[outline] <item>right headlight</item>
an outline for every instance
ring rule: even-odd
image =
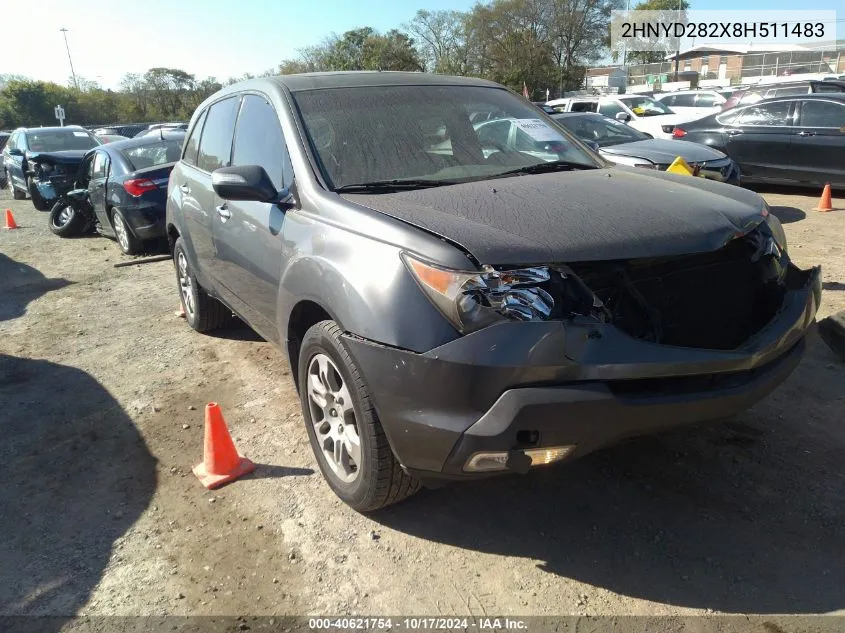
[[[402,253],[403,260],[427,296],[460,333],[466,334],[501,321],[543,321],[555,316],[566,316],[574,312],[590,315],[593,311],[602,312],[605,308],[577,277],[560,267],[553,268],[544,266],[499,270],[487,265],[479,271],[464,271],[444,268],[424,261],[407,253]],[[551,291],[558,295],[557,302]]]

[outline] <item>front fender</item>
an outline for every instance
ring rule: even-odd
[[[423,352],[453,340],[459,335],[421,291],[401,260],[399,247],[334,226],[310,221],[289,213],[285,220],[282,259],[277,310],[280,340],[287,340],[291,313],[300,301],[310,301],[319,305],[348,333],[385,345]]]

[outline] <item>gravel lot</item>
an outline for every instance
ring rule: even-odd
[[[179,307],[171,261],[113,268],[127,259],[112,241],[97,237],[63,240],[48,233],[46,215],[2,192],[0,208],[11,208],[21,230],[0,232],[0,450],[0,614],[284,614],[545,614],[845,613],[845,388],[845,365],[813,334],[805,360],[786,384],[752,410],[728,423],[635,440],[552,470],[429,491],[372,517],[358,515],[336,500],[317,472],[284,355],[243,326],[206,337],[195,333],[173,313]],[[770,191],[763,193],[785,223],[793,257],[801,266],[823,264],[825,292],[820,317],[845,308],[845,212],[814,213],[818,192]],[[203,405],[219,402],[240,450],[259,465],[254,475],[211,494],[190,473],[202,454]]]

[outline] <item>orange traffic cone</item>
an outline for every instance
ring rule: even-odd
[[[250,460],[239,455],[231,438],[219,406],[215,403],[210,403],[206,407],[205,416],[204,461],[193,468],[194,473],[206,488],[211,489],[219,487],[253,471],[255,467]]]
[[[6,208],[5,213],[5,227],[3,228],[10,230],[19,228],[14,219],[11,209]]]
[[[830,184],[825,184],[822,195],[820,199],[819,204],[815,209],[817,211],[824,212],[828,212],[833,211],[832,203],[831,188]]]

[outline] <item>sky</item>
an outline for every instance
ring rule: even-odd
[[[384,31],[409,21],[419,8],[468,10],[476,0],[233,0],[150,0],[123,2],[104,0],[17,0],[4,3],[4,23],[24,25],[19,29],[6,29],[5,38],[14,54],[0,56],[0,74],[14,74],[66,84],[71,72],[60,28],[68,28],[67,39],[76,75],[97,82],[105,88],[117,88],[122,75],[130,72],[141,73],[155,66],[178,68],[202,78],[213,76],[220,80],[277,67],[281,60],[295,56],[297,49],[319,42],[329,35],[365,25]],[[692,9],[797,9],[795,0],[691,0]],[[811,0],[806,8],[835,10],[844,8],[843,0]],[[839,22],[839,38],[845,38],[845,23]],[[16,42],[12,33],[25,34],[26,41]],[[837,18],[845,18],[845,11],[841,11]]]

